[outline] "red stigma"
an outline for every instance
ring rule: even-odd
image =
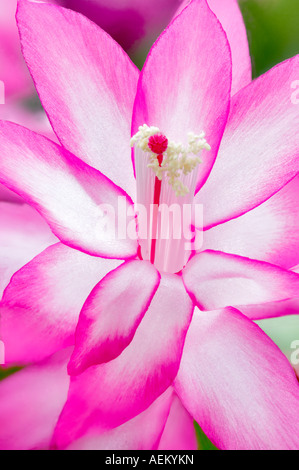
[[[162,154],[167,150],[168,146],[168,140],[164,135],[160,134],[156,134],[156,135],[150,137],[148,142],[148,146],[152,152],[158,155]]]

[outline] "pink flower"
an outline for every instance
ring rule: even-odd
[[[220,449],[295,449],[299,447],[298,383],[288,361],[270,339],[253,323],[255,306],[292,299],[298,295],[299,275],[287,269],[298,263],[298,161],[296,131],[298,112],[290,98],[290,86],[298,73],[298,56],[279,65],[248,85],[248,48],[244,33],[231,49],[227,40],[230,26],[226,23],[226,34],[205,0],[193,0],[171,24],[155,44],[140,75],[121,48],[104,32],[81,15],[55,6],[20,0],[18,18],[24,55],[61,146],[19,126],[4,122],[0,124],[1,148],[0,181],[20,195],[42,215],[61,242],[51,246],[15,274],[4,293],[2,303],[2,331],[8,363],[29,363],[41,361],[76,343],[68,368],[71,378],[67,400],[56,427],[52,445],[61,448],[90,444],[107,435],[124,448],[122,426],[130,426],[153,406],[175,391],[183,406]],[[184,245],[174,237],[138,240],[128,237],[114,237],[115,219],[109,212],[105,232],[101,229],[102,203],[115,209],[118,231],[126,220],[131,231],[135,224],[132,203],[136,184],[132,170],[130,149],[131,123],[137,186],[137,199],[147,210],[154,201],[182,204],[202,203],[204,208],[204,246],[189,258]],[[59,405],[51,415],[51,431],[65,398],[65,388],[59,386]],[[154,144],[166,142],[167,146],[148,148],[149,138],[154,137]],[[239,12],[232,23],[241,30],[243,26]],[[158,234],[159,219],[153,214],[153,227]],[[231,80],[237,93],[231,98]],[[139,216],[139,234],[144,222]],[[131,211],[131,220],[127,220],[126,213]]]

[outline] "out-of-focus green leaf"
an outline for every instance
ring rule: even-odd
[[[214,445],[208,438],[204,433],[198,424],[199,423],[194,422],[198,444],[198,449],[201,450],[218,450]]]

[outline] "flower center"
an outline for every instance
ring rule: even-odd
[[[188,260],[193,249],[191,240],[194,235],[191,225],[194,218],[194,209],[193,202],[197,179],[199,166],[201,162],[200,155],[203,150],[210,150],[210,146],[205,139],[204,131],[197,135],[191,132],[187,135],[188,141],[187,146],[170,140],[156,127],[149,127],[145,123],[131,139],[131,145],[134,149],[137,189],[138,234],[142,257],[152,262],[159,270],[174,273],[180,271]]]

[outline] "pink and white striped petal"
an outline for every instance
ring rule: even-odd
[[[54,5],[21,0],[18,8],[17,17],[24,57],[35,82],[37,90],[54,129],[63,146],[89,164],[102,172],[116,184],[122,187],[134,198],[135,184],[131,166],[130,133],[131,118],[138,77],[138,71],[123,50],[106,32],[79,13]]]
[[[283,269],[271,264],[221,252],[214,252],[208,250],[192,258],[183,272],[183,279],[187,290],[199,307],[203,310],[214,310],[231,306],[251,305],[290,299],[290,298],[298,296],[299,286],[299,274]]]
[[[69,375],[76,375],[81,373],[88,367],[110,361],[118,356],[131,342],[138,327],[151,302],[160,282],[160,275],[150,262],[133,260],[125,263],[113,271],[107,274],[93,290],[83,306],[77,326],[75,348],[68,367]]]
[[[153,46],[149,54],[139,80],[133,116],[133,135],[138,131],[138,127],[144,124],[151,126],[157,126],[166,137],[176,142],[186,143],[188,133],[193,132],[198,135],[201,131],[206,131],[206,138],[212,149],[203,153],[197,186],[201,187],[208,175],[213,165],[228,116],[231,84],[231,56],[226,36],[220,24],[211,11],[205,1],[194,1],[179,15],[173,21]]]
[[[74,344],[75,338],[75,331],[81,309],[86,299],[98,281],[111,270],[116,268],[120,263],[119,261],[103,259],[90,256],[59,243],[48,248],[14,275],[9,285],[5,291],[0,305],[1,319],[1,339],[5,342],[6,364],[24,364],[39,361],[52,354],[58,350]]]
[[[96,256],[100,256],[123,259],[133,257],[137,251],[137,244],[136,239],[128,238],[126,230],[130,219],[133,223],[134,217],[132,202],[124,192],[98,171],[92,168],[64,149],[46,138],[17,125],[8,122],[0,121],[0,181],[21,196],[36,209],[47,221],[55,235],[67,245]],[[119,230],[125,233],[119,237]],[[131,210],[131,217],[126,215]]]
[[[111,362],[90,368],[80,375],[72,378],[68,399],[57,426],[54,442],[58,448],[66,448],[73,440],[77,440],[86,432],[91,422],[97,421],[104,431],[118,426],[131,419],[143,411],[171,385],[178,370],[186,334],[190,323],[193,310],[193,306],[186,292],[180,277],[166,274],[161,277],[161,282],[148,310],[140,324],[132,341],[122,354]]]
[[[236,310],[231,309],[209,312],[196,311],[189,329],[179,372],[175,381],[175,389],[184,405],[197,421],[205,433],[220,450],[297,450],[299,445],[299,391],[298,382],[288,361],[271,339],[256,325]]]
[[[299,64],[299,55],[278,65],[243,89],[232,98],[230,114],[223,137],[215,165],[205,185],[197,196],[196,202],[203,204],[205,225],[206,229],[238,217],[266,201],[297,175],[299,168],[297,131],[299,124],[299,115],[297,107],[292,101],[292,83],[298,78]]]

